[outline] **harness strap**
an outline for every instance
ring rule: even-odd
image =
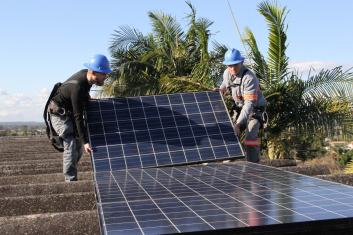
[[[263,128],[264,140],[262,138],[262,132],[261,135],[261,149],[267,149],[267,139],[268,139],[267,135],[268,119],[268,115],[266,111],[264,111],[262,115],[263,124]]]
[[[78,80],[70,80],[65,82],[61,85],[72,83],[70,84],[78,84],[79,83]]]
[[[239,90],[239,95],[241,96],[239,96],[242,101],[243,99],[241,91],[241,86],[244,75],[249,71],[247,68],[243,71],[243,73],[241,77],[240,83],[238,88]]]
[[[51,123],[50,120],[50,118],[48,114],[48,107],[51,100],[55,95],[56,94],[58,89],[62,84],[63,83],[59,83],[61,82],[55,84],[53,89],[49,97],[45,106],[44,113],[43,112],[43,117],[45,121],[46,127],[46,131],[48,139],[50,139],[50,136],[52,136],[52,130],[51,125],[49,126],[48,122]]]

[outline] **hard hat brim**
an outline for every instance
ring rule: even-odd
[[[246,58],[242,57],[238,60],[233,61],[229,61],[227,62],[225,61],[221,64],[228,65],[232,65],[240,63],[244,61],[245,59]]]
[[[109,68],[110,69],[102,69],[90,66],[88,63],[87,63],[82,64],[87,68],[97,72],[106,73],[110,73],[113,71]]]

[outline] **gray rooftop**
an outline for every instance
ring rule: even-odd
[[[49,145],[47,139],[41,138],[31,138],[29,139],[0,139],[0,234],[100,234],[99,225],[92,179],[92,173],[90,156],[85,154],[78,163],[79,181],[66,183],[62,173],[62,155]],[[294,160],[271,160],[262,158],[261,164],[279,167],[283,167],[287,170],[313,176],[338,182],[353,185],[353,175],[331,175],[326,165],[296,167]],[[321,232],[316,234],[350,234],[350,229],[345,229]],[[311,231],[307,234],[315,234]]]

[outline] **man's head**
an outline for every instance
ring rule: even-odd
[[[235,76],[239,73],[244,62],[245,58],[241,56],[240,52],[236,49],[232,48],[234,49],[230,49],[225,53],[223,65],[227,65],[228,69],[233,76]]]
[[[244,62],[239,62],[241,63],[231,65],[227,65],[227,67],[229,71],[232,75],[233,76],[237,76],[239,73]]]
[[[84,66],[88,68],[87,78],[90,85],[94,84],[98,86],[102,86],[107,77],[107,74],[112,72],[108,59],[103,55],[99,54],[98,54],[91,57],[88,63],[84,63]]]
[[[98,86],[103,86],[104,84],[104,82],[107,78],[107,73],[103,73],[94,71],[89,69],[87,74],[87,78],[89,82],[90,85],[92,85],[94,84]]]

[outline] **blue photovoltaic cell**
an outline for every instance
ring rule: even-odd
[[[135,168],[161,166],[192,162],[198,162],[237,157],[243,157],[243,152],[234,133],[230,118],[221,95],[218,91],[209,91],[175,94],[109,99],[103,100],[90,100],[90,108],[87,115],[90,143],[94,150],[92,155],[94,170],[99,171],[121,170]],[[115,166],[102,167],[113,163]]]
[[[210,234],[252,234],[260,231],[269,233],[281,231],[284,233],[329,228],[344,224],[348,226],[353,216],[353,187],[290,172],[279,169],[247,162],[234,164],[217,164],[140,169],[94,172],[95,189],[97,196],[97,206],[102,234],[171,234],[193,232],[200,234],[206,233]],[[169,154],[157,153],[156,155],[150,154],[144,156],[141,161],[144,165],[153,165],[156,157],[158,162],[169,164]],[[182,151],[173,153],[172,157],[181,162],[186,161]],[[186,156],[194,156],[193,161],[197,161],[198,150],[183,151]],[[124,163],[119,159],[111,159],[112,169]],[[126,164],[138,165],[132,156]],[[106,163],[99,160],[99,167],[104,167]],[[225,151],[218,147],[213,149],[214,152]],[[205,156],[213,155],[211,149]],[[324,220],[331,220],[327,224]]]
[[[103,101],[99,103],[100,110],[110,110],[114,109],[113,103],[112,100],[101,100]]]

